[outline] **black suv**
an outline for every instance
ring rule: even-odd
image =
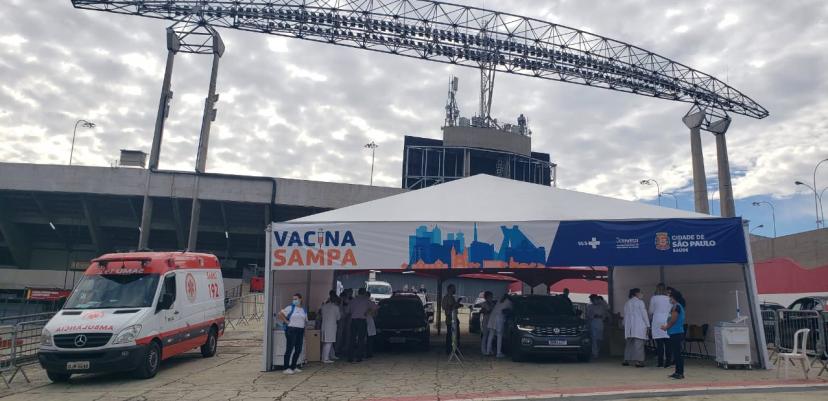
[[[428,319],[421,300],[417,295],[395,294],[390,298],[381,300],[375,321],[377,331],[376,340],[380,345],[393,344],[417,344],[422,348],[427,350],[430,345],[430,331]]]
[[[586,321],[578,316],[573,309],[570,302],[562,296],[528,295],[510,297],[513,304],[512,310],[507,313],[506,340],[513,361],[521,361],[531,355],[569,355],[576,356],[579,361],[586,362],[591,359],[591,335]]]

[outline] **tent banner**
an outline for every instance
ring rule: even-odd
[[[721,219],[674,219],[641,221],[487,222],[364,222],[342,223],[272,223],[270,233],[269,262],[273,270],[345,270],[392,269],[407,270],[438,269],[517,269],[580,266],[671,265],[723,263],[745,263],[747,259],[741,218]]]

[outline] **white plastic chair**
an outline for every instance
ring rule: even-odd
[[[795,365],[794,361],[799,360],[801,364],[806,380],[808,379],[808,372],[810,369],[810,361],[807,352],[807,342],[810,329],[799,329],[794,334],[794,345],[791,353],[778,353],[777,366],[777,377],[779,377],[781,373],[778,364],[784,364],[785,378],[786,380],[788,377],[788,364]],[[800,337],[802,336],[801,347],[800,346]]]

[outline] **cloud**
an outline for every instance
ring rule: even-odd
[[[219,64],[217,117],[211,136],[207,171],[367,183],[371,159],[363,144],[376,141],[375,184],[400,186],[403,135],[440,138],[449,75],[460,77],[459,104],[464,117],[477,111],[479,74],[476,70],[306,41],[224,29],[220,31],[228,47]],[[536,0],[486,2],[487,7],[577,27],[588,27],[596,33],[640,46],[718,76],[768,108],[772,116],[760,121],[735,115],[728,137],[732,170],[735,195],[741,199],[757,196],[791,197],[797,193],[792,180],[810,176],[814,162],[828,155],[828,39],[828,7],[823,0],[686,2],[678,9],[673,3],[635,0],[604,2],[600,8],[588,2],[546,1],[540,10]],[[93,130],[79,130],[74,157],[79,164],[108,165],[121,148],[149,149],[154,126],[166,53],[164,21],[73,9],[70,2],[11,1],[0,6],[0,161],[64,163],[68,158],[72,126],[77,118],[89,118],[99,126]],[[533,131],[533,150],[550,153],[557,164],[561,187],[630,199],[655,200],[653,188],[639,185],[641,178],[657,178],[664,191],[681,193],[686,205],[691,182],[689,135],[680,119],[690,105],[499,73],[496,80],[493,114],[504,122],[526,113]],[[166,127],[160,167],[189,170],[193,168],[211,62],[210,56],[178,55],[175,60],[171,114]],[[716,177],[714,137],[704,134],[704,154],[708,176]],[[480,6],[477,0],[459,2]]]

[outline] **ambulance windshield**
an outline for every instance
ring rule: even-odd
[[[151,306],[155,295],[159,278],[158,274],[117,274],[113,275],[88,275],[80,282],[64,305],[64,309],[91,309],[114,308],[135,308]]]

